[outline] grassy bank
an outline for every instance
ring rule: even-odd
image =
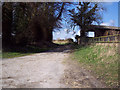
[[[88,68],[86,69],[93,71],[91,72],[95,72],[94,73],[98,79],[102,80],[109,86],[113,87],[118,86],[118,59],[119,53],[118,55],[117,50],[118,48],[114,46],[109,46],[97,45],[99,46],[94,45],[96,46],[91,46],[83,47],[76,49],[74,53],[73,54],[74,59],[79,61],[83,67]]]
[[[2,54],[2,58],[11,58],[23,56],[30,55],[31,54],[43,52],[48,50],[51,48],[41,48],[33,46],[27,46],[25,47],[17,47],[11,48],[7,48],[4,50],[3,50]]]

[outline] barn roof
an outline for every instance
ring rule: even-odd
[[[91,31],[98,30],[120,30],[120,27],[109,26],[97,25],[88,25],[87,30],[87,31],[91,30],[89,31],[93,30]]]

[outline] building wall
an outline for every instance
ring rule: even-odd
[[[112,35],[119,34],[120,34],[120,31],[112,30],[106,30],[104,34],[104,36]]]
[[[95,32],[95,37],[106,36],[111,35],[120,34],[120,31],[112,30],[97,30],[93,31]]]

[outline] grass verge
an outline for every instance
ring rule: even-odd
[[[8,48],[6,50],[2,50],[4,51],[0,54],[2,54],[2,58],[11,58],[23,56],[30,55],[31,54],[43,52],[48,50],[51,48],[41,48],[33,46],[28,46],[24,47],[20,47]]]
[[[100,45],[96,46],[89,46],[78,48],[77,48],[73,54],[74,59],[79,61],[83,66],[89,70],[93,71],[97,78],[105,82],[106,84],[107,85],[111,87],[117,87],[118,85],[118,59],[119,53],[118,55],[117,50],[118,48],[114,46],[107,46]]]
[[[3,52],[2,54],[2,58],[12,58],[16,57],[25,56],[30,54],[32,53],[26,53],[14,52]]]

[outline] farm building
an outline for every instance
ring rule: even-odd
[[[90,41],[88,40],[99,41],[107,42],[110,41],[116,41],[116,42],[120,41],[120,28],[118,27],[108,26],[94,25],[90,25],[86,27],[85,31],[86,33],[90,32],[94,32],[94,37],[98,37],[97,38],[93,38],[93,40],[91,37],[87,37],[89,38],[84,41],[82,38],[82,37],[79,36],[77,39],[77,43],[80,44],[85,44],[83,43]]]
[[[90,25],[90,27],[89,25],[85,31],[88,32],[94,32],[95,36],[95,37],[106,36],[111,35],[120,34],[120,28],[118,27],[108,26],[94,25]]]

